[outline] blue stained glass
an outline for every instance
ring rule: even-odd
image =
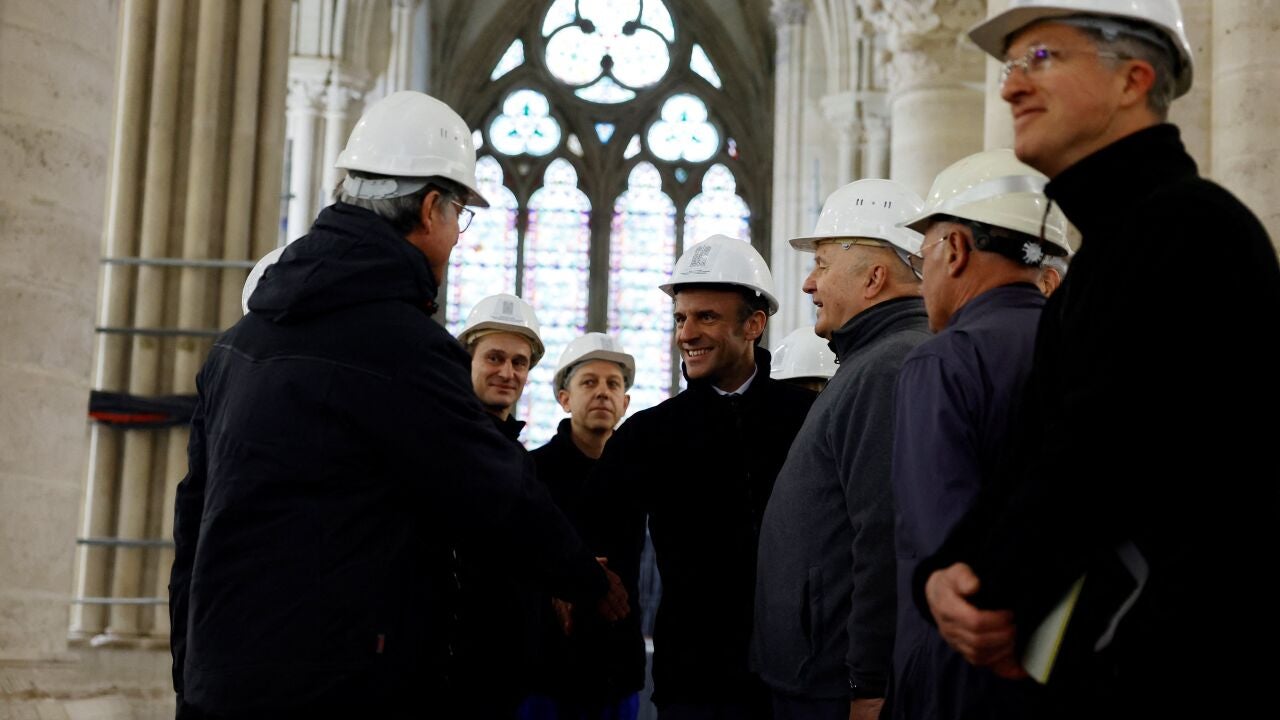
[[[545,96],[535,90],[521,89],[510,94],[503,103],[503,112],[490,123],[489,135],[494,148],[507,155],[528,154],[538,156],[545,155],[555,149],[560,143],[561,131],[559,124],[549,113],[549,102]]]
[[[508,48],[495,66],[491,74],[491,80],[496,80],[520,65],[524,63],[525,59],[523,43],[520,39],[516,39]]]
[[[647,136],[649,149],[659,158],[670,161],[684,160],[700,162],[710,159],[719,149],[720,139],[718,131],[708,120],[708,114],[704,102],[692,94],[676,94],[667,100],[660,111],[661,118],[650,126]]]
[[[746,203],[736,192],[736,181],[731,171],[725,165],[717,164],[709,168],[702,180],[702,192],[691,200],[685,211],[684,244],[686,248],[714,234],[721,234],[750,241],[750,211]]]
[[[652,406],[670,397],[672,366],[672,337],[671,300],[657,287],[669,279],[675,261],[675,205],[662,190],[660,174],[652,164],[641,162],[630,173],[627,191],[620,196],[615,204],[611,235],[608,328],[637,360],[637,371],[629,414]]]
[[[486,155],[476,162],[477,189],[490,201],[490,208],[473,208],[476,214],[469,229],[460,235],[458,245],[452,250],[447,278],[446,329],[455,336],[460,332],[470,311],[478,301],[489,295],[501,292],[514,293],[516,284],[516,257],[518,238],[516,229],[517,201],[512,192],[503,185],[503,170],[495,158]]]
[[[684,183],[688,178],[688,173],[687,169],[683,168],[677,168],[674,172],[675,177],[679,183]]]
[[[690,64],[690,68],[705,79],[716,88],[720,88],[722,85],[720,78],[712,63],[703,48],[699,44],[694,44],[692,50]]]
[[[577,186],[577,172],[569,161],[557,157],[546,169],[542,187],[533,194],[529,203],[529,219],[525,242],[522,296],[534,307],[541,325],[541,336],[548,352],[540,364],[531,370],[525,392],[520,402],[516,417],[527,422],[523,437],[527,447],[539,447],[551,438],[564,414],[555,398],[552,383],[557,358],[570,341],[585,332],[588,302],[590,229],[589,222],[591,207],[589,199]]]
[[[613,123],[595,123],[595,130],[602,143],[606,143],[607,144],[613,135],[616,127]]]

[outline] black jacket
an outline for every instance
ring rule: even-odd
[[[592,535],[600,541],[597,547],[623,579],[634,603],[638,601],[638,561],[643,546],[646,515],[663,587],[654,633],[653,683],[655,703],[746,702],[763,687],[748,668],[748,648],[752,625],[757,543],[762,517],[778,471],[815,397],[813,392],[769,378],[769,352],[756,348],[756,377],[742,396],[720,397],[709,382],[692,380],[684,392],[628,419],[611,438],[593,474],[593,492],[604,498],[605,511],[592,514],[592,522],[605,521]],[[643,677],[643,654],[633,658],[635,677]],[[638,633],[639,611],[632,605],[633,632]]]
[[[550,595],[540,598],[537,643],[539,662],[532,672],[534,692],[581,703],[601,704],[614,702],[643,688],[643,676],[634,672],[634,659],[644,655],[643,640],[629,623],[608,623],[589,609],[574,607],[572,634],[566,638],[557,615],[552,611]],[[548,443],[530,452],[535,464],[539,481],[545,484],[554,500],[576,528],[585,532],[588,525],[588,481],[596,460],[585,455],[572,440],[571,419],[562,420],[556,433]]]
[[[1268,348],[1280,338],[1280,270],[1274,249],[1258,219],[1226,190],[1201,178],[1172,125],[1160,125],[1132,134],[1082,160],[1056,177],[1046,191],[1081,231],[1084,240],[1064,283],[1048,301],[1042,316],[1013,458],[1005,482],[986,496],[914,578],[917,599],[929,571],[958,559],[971,563],[981,581],[980,605],[1013,609],[1023,639],[1082,572],[1090,573],[1068,636],[1063,672],[1050,679],[1063,704],[1121,717],[1233,713],[1228,704],[1266,703],[1278,664],[1270,649],[1279,645],[1269,577],[1279,551],[1280,481],[1274,450],[1280,377]],[[1137,585],[1131,573],[1117,568],[1115,547],[1128,543],[1138,548],[1148,567],[1143,587],[1102,652],[1092,648]]]
[[[170,585],[174,685],[182,701],[209,714],[242,715],[315,704],[328,708],[399,706],[440,685],[447,654],[445,631],[451,611],[448,543],[487,534],[506,539],[509,570],[542,580],[555,593],[589,603],[605,592],[605,577],[540,485],[524,476],[521,453],[496,431],[472,391],[465,350],[427,315],[437,291],[423,254],[371,212],[339,204],[323,210],[309,234],[293,243],[265,274],[249,302],[252,312],[217,340],[198,378],[199,403],[192,421],[188,474],[177,489],[174,562]]]

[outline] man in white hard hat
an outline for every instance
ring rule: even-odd
[[[770,378],[770,353],[758,345],[769,317],[778,309],[772,278],[764,259],[747,241],[715,234],[685,249],[663,291],[674,298],[675,343],[681,353],[688,389],[654,407],[635,413],[610,439],[592,477],[605,503],[591,518],[600,524],[601,552],[624,579],[635,603],[646,515],[663,587],[654,630],[653,699],[662,720],[693,718],[765,718],[769,710],[763,687],[747,666],[758,527],[779,467],[815,396],[811,392]],[[638,613],[634,609],[628,621],[639,637]],[[637,652],[633,661],[642,669],[644,656]]]
[[[1052,178],[1045,191],[1083,235],[1071,272],[1043,310],[1021,426],[1031,430],[1010,448],[1008,492],[976,506],[937,553],[920,564],[916,588],[942,633],[967,659],[1011,677],[1025,672],[1019,657],[1046,646],[1031,639],[1050,611],[1085,576],[1062,646],[1047,680],[1058,702],[1074,716],[1231,716],[1267,704],[1276,662],[1255,662],[1252,648],[1278,645],[1265,570],[1276,559],[1277,473],[1257,470],[1273,467],[1274,424],[1255,421],[1280,403],[1280,377],[1269,358],[1245,348],[1280,336],[1280,266],[1263,226],[1231,193],[1200,177],[1174,126],[1164,123],[1169,102],[1192,87],[1192,55],[1176,0],[1012,0],[1008,7],[969,32],[976,44],[1006,64],[1001,94],[1012,110],[1017,157]],[[1184,281],[1186,292],[1170,296],[1169,277]],[[1042,678],[1048,662],[1031,663]]]
[[[515,716],[521,700],[529,689],[529,676],[541,663],[536,642],[536,606],[540,595],[510,574],[494,571],[504,560],[506,545],[487,536],[457,542],[455,549],[455,570],[458,586],[457,634],[453,642],[452,696],[456,699],[458,711],[474,717],[510,718]],[[513,444],[533,475],[532,462],[518,437],[526,424],[512,415],[525,388],[529,373],[545,355],[540,323],[532,306],[515,295],[501,293],[482,298],[471,310],[457,338],[470,356],[471,386],[497,430]]]
[[[1046,258],[1067,256],[1065,217],[1042,193],[1048,178],[1017,160],[1010,149],[981,152],[958,161],[937,175],[922,211],[905,224],[925,238],[913,262],[920,275],[930,326],[937,334],[908,354],[897,383],[893,471],[898,585],[898,606],[893,679],[888,705],[891,717],[905,720],[1014,719],[1043,716],[1036,685],[1028,680],[1003,679],[963,661],[916,609],[910,584],[918,558],[934,553],[980,493],[994,485],[1003,453],[1014,429],[1013,414],[1031,365],[1036,329],[1046,297],[1037,285]]]
[[[796,384],[819,393],[834,374],[838,365],[835,355],[831,350],[827,341],[816,334],[812,325],[797,328],[787,335],[774,349],[771,373],[772,378]]]
[[[467,205],[485,205],[476,188],[471,130],[446,104],[419,92],[397,92],[370,106],[353,131],[337,165],[349,171],[337,203],[324,209],[307,235],[291,243],[259,281],[248,301],[249,313],[217,341],[198,377],[198,406],[191,425],[188,474],[177,490],[170,595],[174,681],[180,715],[249,718],[304,717],[418,717],[424,697],[434,701],[447,691],[451,541],[489,536],[508,550],[503,572],[519,573],[563,596],[617,618],[626,612],[625,592],[585,548],[544,490],[526,476],[521,453],[495,430],[470,388],[464,349],[430,317],[451,250],[468,219]]]
[[[612,335],[591,331],[571,341],[561,354],[551,388],[568,417],[563,419],[551,441],[531,452],[539,480],[546,485],[554,500],[578,530],[585,532],[589,525],[587,492],[590,473],[629,406],[629,390],[635,378],[635,360]],[[595,719],[634,720],[638,710],[638,691],[644,686],[642,638],[622,627],[602,621],[591,612],[583,612],[562,601],[543,599],[539,666],[533,671],[533,695],[525,701],[526,717],[565,717]]]
[[[525,423],[511,416],[516,404],[522,396],[529,374],[546,352],[540,336],[540,324],[533,308],[521,298],[508,294],[497,294],[482,299],[474,307],[458,337],[471,357],[471,374],[473,389],[487,411],[497,419],[500,432],[516,441]]]
[[[908,261],[919,248],[920,234],[897,225],[920,210],[921,199],[907,187],[889,180],[869,179],[853,182],[830,194],[811,235],[790,240],[794,249],[814,253],[814,267],[802,286],[817,308],[816,333],[828,340],[839,361],[838,369],[814,405],[787,456],[765,514],[760,537],[752,661],[771,690],[775,718],[850,718],[874,720],[880,714],[891,670],[895,602],[892,498],[890,486],[895,380],[906,353],[929,337],[919,282]]]

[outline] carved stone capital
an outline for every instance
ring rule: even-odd
[[[326,93],[326,83],[324,78],[300,76],[295,76],[288,79],[286,104],[288,112],[303,111],[319,112],[322,108]]]
[[[985,3],[980,0],[856,0],[863,16],[884,39],[890,87],[896,91],[917,86],[981,82],[983,74],[982,54],[966,40],[965,31],[985,16]]]

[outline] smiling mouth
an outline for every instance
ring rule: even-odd
[[[703,356],[711,352],[711,348],[698,348],[694,349],[686,349],[685,352],[686,356],[691,359]]]

